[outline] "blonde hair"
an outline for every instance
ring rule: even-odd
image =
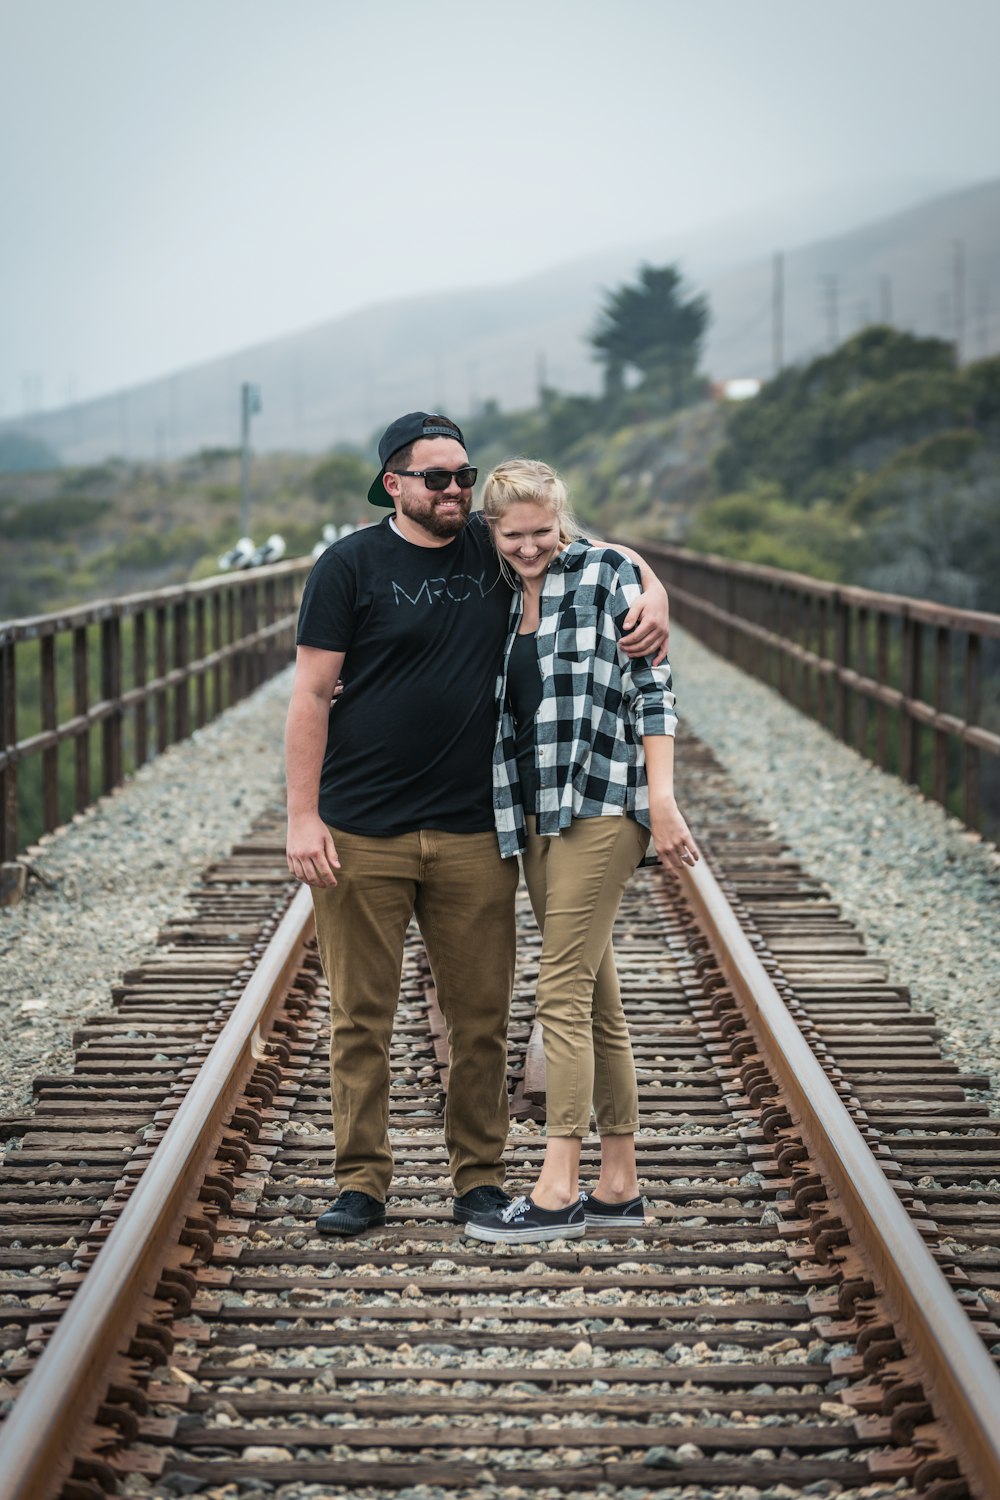
[[[563,546],[583,534],[569,506],[565,484],[555,470],[542,461],[515,457],[505,460],[491,471],[485,482],[482,500],[483,514],[491,526],[500,521],[512,505],[524,502],[538,504],[548,508],[559,521],[559,541]]]

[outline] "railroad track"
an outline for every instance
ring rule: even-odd
[[[639,873],[623,905],[617,944],[640,1081],[639,1171],[650,1206],[644,1229],[542,1246],[487,1246],[464,1239],[450,1218],[451,1191],[440,1130],[446,1076],[441,1027],[419,942],[408,946],[394,1046],[391,1115],[398,1169],[385,1230],[341,1243],[316,1237],[312,1221],[330,1196],[326,994],[309,935],[309,899],[286,882],[276,817],[205,876],[191,896],[192,916],[166,930],[163,951],[122,980],[111,1011],[79,1028],[74,1074],[38,1080],[34,1114],[2,1123],[8,1143],[0,1204],[0,1358],[13,1412],[0,1435],[1,1500],[93,1500],[114,1490],[151,1496],[269,1485],[279,1494],[387,1493],[420,1485],[492,1495],[506,1489],[677,1494],[687,1484],[716,1495],[835,1493],[995,1500],[1000,1493],[995,1301],[1000,1295],[1000,1124],[972,1094],[987,1083],[940,1057],[932,1016],[914,1011],[822,889],[750,815],[708,751],[686,738],[683,799],[716,875]],[[511,1186],[530,1182],[541,1156],[543,1099],[530,1007],[540,945],[526,920],[511,1028]],[[584,1146],[584,1172],[596,1165],[595,1142]]]

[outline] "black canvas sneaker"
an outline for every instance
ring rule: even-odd
[[[532,1243],[558,1239],[582,1237],[586,1231],[586,1222],[582,1203],[578,1201],[560,1210],[546,1210],[536,1206],[530,1198],[522,1196],[516,1199],[507,1207],[485,1217],[479,1217],[467,1223],[464,1232],[466,1236],[489,1242],[518,1243]]]
[[[619,1227],[642,1227],[645,1221],[644,1203],[641,1195],[627,1202],[609,1203],[602,1201],[589,1192],[581,1191],[580,1202],[587,1226],[592,1227],[602,1227],[609,1229]]]
[[[452,1214],[455,1222],[465,1223],[476,1217],[491,1215],[509,1206],[511,1198],[501,1187],[485,1183],[452,1200]]]
[[[347,1190],[339,1195],[338,1199],[316,1220],[316,1229],[320,1234],[349,1235],[358,1234],[369,1228],[385,1225],[385,1205],[364,1192]]]

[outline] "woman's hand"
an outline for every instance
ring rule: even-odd
[[[672,794],[664,794],[651,801],[650,816],[653,846],[658,859],[665,869],[691,867],[700,859],[700,853]]]

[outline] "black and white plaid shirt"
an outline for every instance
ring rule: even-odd
[[[637,570],[628,559],[611,549],[575,540],[552,559],[542,583],[537,649],[544,693],[535,720],[535,750],[539,787],[537,830],[542,835],[556,835],[575,818],[628,814],[648,828],[649,814],[642,736],[673,734],[677,723],[668,664],[653,668],[645,657],[632,661],[618,646],[625,614],[642,592]],[[499,722],[493,760],[494,809],[501,854],[509,858],[525,848],[525,816],[516,762],[514,721],[506,703],[507,667],[523,609],[520,589],[513,596],[503,667],[496,686]]]

